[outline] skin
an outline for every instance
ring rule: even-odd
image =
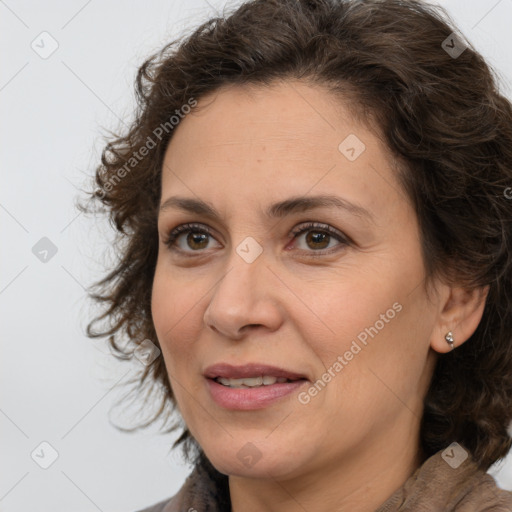
[[[215,467],[228,476],[233,511],[375,511],[426,459],[419,447],[419,428],[424,399],[438,355],[451,350],[443,336],[451,329],[457,346],[467,340],[477,327],[483,311],[486,290],[467,291],[436,282],[436,293],[428,296],[424,287],[425,271],[421,255],[419,229],[413,208],[397,181],[388,150],[377,134],[354,120],[347,105],[320,86],[291,80],[266,87],[240,86],[225,88],[199,100],[200,109],[181,120],[167,149],[162,174],[162,203],[173,195],[208,201],[220,214],[219,220],[169,207],[160,212],[158,220],[160,243],[152,295],[153,320],[178,406],[189,429]],[[325,387],[306,404],[299,402],[297,391],[261,410],[232,411],[221,408],[212,400],[202,374],[207,366],[220,362],[235,364],[258,361],[306,374],[311,381],[299,391],[305,391],[331,367],[364,329],[374,325],[397,302],[402,309],[380,329]],[[322,194],[337,195],[370,211],[372,220],[334,207],[324,207],[269,219],[264,212],[268,205],[295,196],[308,197]],[[191,221],[210,228],[212,234],[198,243],[183,233],[176,243],[184,252],[172,251],[165,243],[166,235],[177,226]],[[312,228],[294,238],[289,232],[309,220],[330,226],[353,241],[346,244],[331,236],[320,242],[310,236],[325,230]],[[337,147],[350,134],[355,134],[367,148],[352,162]],[[249,264],[235,250],[246,237],[252,237],[264,251]],[[237,453],[250,441],[262,456],[250,468],[241,463]]]

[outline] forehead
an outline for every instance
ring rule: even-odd
[[[228,145],[245,144],[252,142],[268,142],[276,150],[291,145],[295,142],[324,149],[337,149],[339,138],[347,130],[358,132],[361,138],[368,138],[370,131],[354,119],[349,102],[336,97],[322,86],[290,81],[274,83],[270,86],[245,85],[224,87],[200,99],[197,108],[181,122],[175,132],[173,140],[190,137],[190,130],[194,131],[195,147],[212,146],[218,144]]]
[[[236,189],[246,197],[253,195],[277,196],[282,192],[301,195],[311,192],[342,192],[347,196],[354,196],[376,206],[385,206],[382,199],[401,192],[391,167],[389,152],[380,139],[351,115],[350,108],[322,87],[290,82],[267,87],[241,86],[225,88],[198,100],[198,108],[181,120],[167,149],[162,172],[163,195],[166,191],[186,192],[220,198],[228,187],[231,192]]]

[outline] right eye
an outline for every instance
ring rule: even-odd
[[[195,224],[184,224],[177,227],[170,231],[167,235],[164,242],[169,249],[175,251],[187,253],[199,252],[204,249],[209,249],[208,245],[211,240],[215,240],[211,232],[207,226],[193,223]],[[182,235],[188,235],[185,237]]]

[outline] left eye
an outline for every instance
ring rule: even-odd
[[[321,250],[330,249],[332,248],[331,242],[336,241],[342,246],[348,245],[349,241],[344,235],[328,225],[313,223],[312,222],[299,226],[292,231],[293,239],[301,239],[303,234],[306,247],[299,247],[301,251],[313,252],[324,254]],[[215,239],[209,229],[205,226],[198,224],[185,224],[178,227],[171,231],[164,242],[171,250],[184,252],[186,253],[199,252],[203,249],[208,249],[209,242]],[[184,241],[185,248],[182,243],[179,243]]]
[[[303,239],[307,247],[298,247],[303,250],[313,249],[313,252],[332,248],[331,242],[335,241],[339,242],[338,245],[348,245],[348,240],[342,234],[332,228],[331,226],[312,223],[297,228],[293,233],[295,239],[301,239],[302,235],[306,235]]]

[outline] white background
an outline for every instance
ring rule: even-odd
[[[49,0],[44,2],[0,1],[0,32],[2,55],[0,74],[0,137],[2,161],[0,196],[0,223],[3,243],[0,270],[1,345],[0,372],[1,399],[0,404],[0,512],[18,512],[32,510],[59,512],[132,512],[169,497],[179,489],[190,470],[169,448],[176,436],[158,435],[155,428],[131,435],[117,430],[112,423],[128,426],[130,420],[112,408],[121,391],[113,385],[128,378],[138,362],[117,363],[104,342],[86,339],[84,329],[93,312],[84,291],[101,273],[110,234],[107,224],[79,214],[73,205],[79,188],[88,186],[88,179],[97,163],[105,129],[118,129],[132,115],[134,75],[144,58],[176,36],[221,11],[225,2],[200,0],[147,0],[143,1]],[[511,98],[512,0],[452,0],[442,2],[467,38],[501,75],[503,92]],[[51,444],[60,456],[48,469],[41,469],[30,456],[43,440]],[[60,46],[48,59],[42,59],[30,46],[44,30],[50,33]],[[35,257],[31,248],[44,236],[56,245],[58,252],[45,264]],[[512,490],[512,455],[491,470],[502,487]]]

